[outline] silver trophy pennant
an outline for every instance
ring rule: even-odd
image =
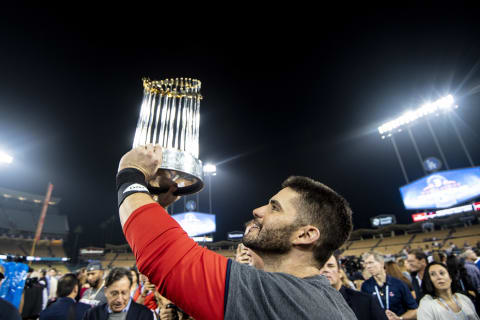
[[[157,194],[167,191],[165,178],[174,182],[179,186],[175,194],[180,195],[190,194],[198,192],[203,188],[203,169],[202,162],[198,159],[199,147],[200,103],[202,99],[200,92],[201,84],[199,80],[187,78],[180,78],[155,81],[143,78],[144,93],[138,122],[133,143],[133,147],[150,144],[162,146],[163,150],[163,161],[158,175],[154,180],[149,182],[149,188],[152,193]]]

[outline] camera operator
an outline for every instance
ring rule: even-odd
[[[23,319],[36,319],[38,318],[43,306],[43,291],[45,286],[40,283],[39,280],[41,278],[41,274],[30,269],[29,275],[25,282],[24,290],[22,298],[23,305],[20,306],[21,311],[21,315]]]
[[[360,289],[364,281],[364,278],[362,274],[362,269],[361,259],[357,258],[358,257],[349,258],[347,257],[341,261],[344,266],[348,277],[354,284],[357,290],[361,290]]]

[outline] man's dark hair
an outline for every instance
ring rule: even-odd
[[[75,286],[79,287],[79,282],[75,274],[71,273],[68,273],[59,279],[57,286],[57,296],[60,297],[66,297],[70,295],[73,291],[75,287]]]
[[[409,252],[409,254],[411,254],[415,256],[417,260],[422,260],[423,258],[428,265],[428,260],[427,256],[422,250],[416,249]]]
[[[129,269],[124,268],[120,267],[116,267],[112,269],[111,269],[105,281],[105,287],[108,287],[113,284],[113,283],[122,279],[125,277],[127,277],[130,283],[130,287],[132,284],[132,277]]]
[[[299,214],[298,221],[305,225],[312,225],[319,229],[320,233],[320,238],[314,245],[314,257],[320,268],[329,259],[333,252],[341,246],[348,238],[352,230],[352,212],[348,203],[343,197],[325,185],[310,178],[298,176],[292,176],[283,182],[282,187],[292,189],[300,195],[296,203]]]
[[[462,293],[467,293],[469,291],[475,291],[477,290],[472,283],[471,277],[469,275],[465,267],[464,262],[460,259],[454,254],[450,254],[447,258],[446,265],[453,282],[457,284],[458,287],[463,286],[465,290],[462,289]]]
[[[423,275],[422,283],[421,287],[424,294],[428,294],[434,298],[438,297],[436,293],[435,288],[429,274],[429,270],[432,266],[437,265],[439,265],[443,267],[448,272],[450,277],[452,281],[451,284],[451,288],[452,294],[453,294],[460,291],[457,280],[456,282],[454,278],[450,271],[445,264],[437,262],[435,262],[435,261],[428,264],[425,270],[424,277]]]

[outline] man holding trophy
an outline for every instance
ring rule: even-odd
[[[133,149],[124,155],[120,161],[117,182],[120,218],[124,234],[135,255],[139,271],[146,275],[157,287],[160,293],[196,319],[357,319],[341,296],[320,273],[320,269],[333,252],[344,243],[352,230],[351,211],[347,202],[333,190],[320,183],[306,177],[290,177],[282,184],[282,189],[263,206],[253,210],[253,220],[249,222],[243,240],[244,244],[255,251],[264,260],[264,269],[260,270],[228,259],[212,251],[198,246],[168,214],[164,209],[181,195],[197,192],[203,187],[201,165],[198,159],[199,90],[200,81],[188,79],[159,81],[144,80],[145,92]]]

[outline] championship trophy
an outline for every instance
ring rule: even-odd
[[[200,103],[202,99],[200,92],[201,84],[199,80],[187,78],[180,78],[155,81],[145,78],[143,80],[144,94],[134,139],[133,147],[150,144],[161,146],[163,150],[163,157],[159,172],[153,181],[149,181],[149,189],[152,194],[159,194],[169,190],[165,179],[175,182],[178,188],[175,194],[180,195],[192,194],[200,191],[203,187],[203,169],[202,162],[198,159],[199,147]]]

